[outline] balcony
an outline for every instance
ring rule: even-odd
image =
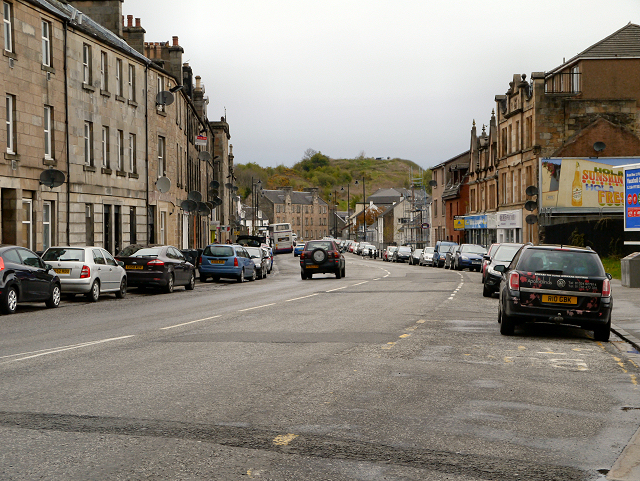
[[[577,72],[571,73],[559,73],[548,76],[545,80],[545,94],[571,96],[581,94],[581,73]]]

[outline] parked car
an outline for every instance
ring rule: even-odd
[[[294,248],[293,253],[294,257],[298,257],[300,254],[304,249],[304,242],[298,242]]]
[[[377,248],[371,244],[363,244],[361,248],[361,255],[364,257],[377,257]]]
[[[195,266],[187,261],[183,254],[175,247],[168,245],[141,248],[127,257],[116,256],[118,260],[122,261],[127,274],[128,285],[132,287],[162,287],[166,293],[173,292],[175,286],[184,286],[188,290],[193,290],[195,286]]]
[[[273,266],[273,252],[271,247],[264,245],[262,247],[265,251],[268,258],[268,268],[267,273],[270,274],[272,270]]]
[[[431,266],[433,258],[434,248],[435,247],[425,247],[422,251],[419,258],[419,264],[420,266],[427,265]]]
[[[446,269],[453,269],[453,254],[457,246],[453,245],[451,246],[445,246],[441,248],[440,255],[441,257],[444,256],[444,262],[443,267]]]
[[[531,322],[539,322],[574,325],[587,330],[593,330],[595,340],[604,342],[609,341],[613,300],[610,280],[612,275],[606,273],[598,255],[589,248],[561,246],[535,246],[528,244],[521,248],[508,266],[498,265],[495,269],[503,274],[500,285],[498,316],[501,335],[513,335],[516,325]]]
[[[414,248],[412,248],[412,252],[409,260],[409,264],[412,265],[419,265],[419,261],[421,253],[422,253],[422,249]]]
[[[387,247],[384,252],[382,258],[384,261],[391,262],[393,257],[393,253],[397,250],[397,246],[387,246]]]
[[[47,307],[54,308],[58,307],[61,299],[61,286],[60,279],[51,266],[47,264],[34,252],[23,247],[8,245],[0,245],[0,310],[5,314],[12,314],[16,311],[18,303],[27,302],[37,302],[44,301]]]
[[[201,257],[199,270],[200,274],[200,280],[205,283],[208,278],[218,281],[222,278],[232,278],[242,283],[246,279],[255,280],[256,276],[255,265],[249,254],[244,247],[236,244],[212,244],[206,246]]]
[[[267,277],[268,269],[268,261],[264,251],[259,247],[245,247],[245,249],[254,263],[255,267],[256,279],[262,279]]]
[[[482,266],[483,256],[487,253],[487,249],[481,245],[471,244],[462,244],[453,250],[453,269],[458,270],[462,270],[466,268],[480,272]]]
[[[490,261],[492,256],[494,255],[497,249],[500,244],[498,243],[493,243],[489,248],[487,254],[486,253],[483,257],[482,268],[482,283],[484,283],[486,274],[486,268]]]
[[[339,251],[335,241],[331,240],[314,240],[306,242],[305,248],[300,257],[301,277],[303,280],[312,278],[314,274],[321,273],[333,273],[339,279],[345,276],[346,272],[346,265],[344,256]]]
[[[483,297],[491,297],[493,293],[498,292],[499,285],[502,278],[502,273],[496,270],[496,266],[501,265],[506,266],[510,264],[514,256],[523,245],[520,243],[501,243],[490,260],[486,268],[485,279],[483,283]]]
[[[412,251],[411,246],[399,246],[393,253],[392,262],[408,262],[410,258]]]
[[[116,261],[109,252],[99,247],[81,247],[55,246],[47,249],[43,254],[42,259],[51,265],[60,279],[62,294],[76,295],[83,294],[92,302],[96,302],[101,294],[114,293],[117,298],[125,298],[127,291],[127,276],[122,261]]]
[[[437,241],[435,247],[434,245],[434,250],[432,262],[432,266],[437,267],[444,267],[445,256],[449,246],[456,246],[457,244],[456,242],[446,241]],[[444,249],[444,253],[440,252]]]

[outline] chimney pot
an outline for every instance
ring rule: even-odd
[[[136,18],[135,21],[135,26],[139,28],[141,28],[141,20],[140,18]]]
[[[132,27],[133,25],[133,15],[127,15],[127,25],[128,27]]]
[[[178,37],[179,36],[173,36],[172,38],[173,42],[173,46],[179,46]]]

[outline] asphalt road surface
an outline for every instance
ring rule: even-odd
[[[0,317],[0,480],[162,479],[195,480],[515,480],[602,480],[640,425],[639,365],[627,354],[628,346],[614,337],[610,343],[596,343],[587,332],[567,327],[536,326],[518,330],[512,338],[498,334],[497,299],[483,298],[479,274],[364,260],[347,253],[346,278],[323,275],[302,281],[297,258],[279,255],[269,278],[240,284],[230,281],[198,283],[194,292],[177,288],[173,294],[131,291],[123,301],[105,295],[96,305],[79,298],[64,301],[59,309],[47,309],[42,305],[20,306],[16,315]]]

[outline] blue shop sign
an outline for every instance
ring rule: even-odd
[[[487,229],[487,214],[481,215],[465,216],[465,229]]]
[[[624,227],[626,231],[640,231],[640,168],[626,168],[624,172],[625,220],[625,225]]]

